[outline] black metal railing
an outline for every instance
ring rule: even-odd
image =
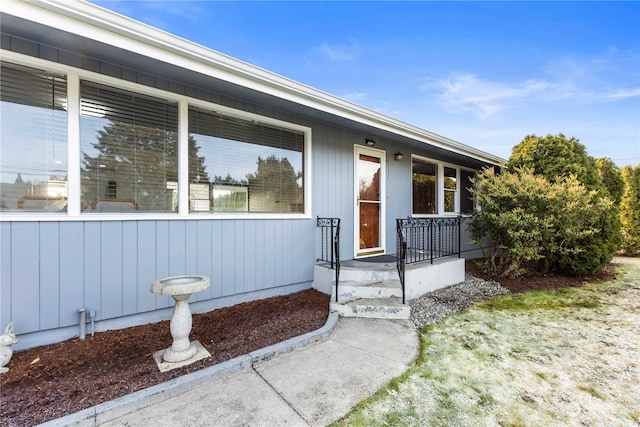
[[[403,304],[405,291],[405,268],[407,264],[429,261],[431,264],[436,259],[454,255],[461,256],[461,231],[462,217],[416,218],[397,219],[396,248],[396,262],[403,293]]]
[[[336,290],[335,294],[336,302],[338,301],[338,287],[340,271],[340,254],[339,250],[340,246],[339,238],[340,232],[340,218],[325,218],[317,217],[317,227],[321,227],[321,256],[316,260],[330,263],[331,269],[335,269],[335,286]]]

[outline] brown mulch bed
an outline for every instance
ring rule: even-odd
[[[165,373],[160,373],[152,354],[170,346],[172,342],[168,321],[87,335],[86,340],[74,339],[62,343],[39,347],[15,353],[8,365],[10,372],[0,375],[0,426],[30,426],[67,415],[78,411],[166,381],[173,378],[207,367],[317,329],[324,325],[328,316],[329,296],[314,290],[307,290],[296,294],[243,303],[202,314],[194,314],[190,339],[199,341],[211,353],[211,357]]]
[[[166,381],[317,329],[324,325],[328,316],[329,297],[314,290],[308,290],[295,294],[244,303],[203,314],[194,314],[190,339],[200,341],[213,356],[188,366],[160,374],[152,356],[156,351],[169,347],[172,340],[169,331],[169,321],[97,333],[93,336],[88,335],[85,340],[73,339],[62,343],[39,347],[14,354],[9,366],[10,372],[0,375],[0,426],[30,426],[67,415],[78,411]],[[552,274],[542,275],[532,270],[523,277],[499,279],[500,284],[513,292],[580,286],[586,282],[609,280],[615,277],[615,264],[611,264],[601,272],[582,278]],[[467,271],[480,279],[494,280],[479,270],[473,261],[467,261]]]
[[[583,277],[578,277],[554,273],[543,274],[537,271],[535,263],[526,264],[527,274],[518,277],[512,278],[507,277],[498,279],[482,272],[477,266],[475,261],[471,260],[467,260],[466,265],[467,272],[478,278],[497,281],[502,286],[508,289],[512,292],[517,293],[534,290],[544,290],[575,287],[581,286],[588,282],[593,283],[611,280],[616,277],[616,270],[617,264],[609,263],[602,271]]]

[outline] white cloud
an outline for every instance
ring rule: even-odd
[[[360,103],[367,98],[367,93],[363,92],[350,92],[342,95],[341,98],[342,98],[351,102],[358,103]]]
[[[351,39],[348,44],[341,45],[335,44],[329,44],[324,42],[319,46],[314,49],[319,55],[333,62],[352,62],[357,59],[359,51],[358,45]]]
[[[453,74],[446,78],[437,80],[423,86],[421,90],[436,90],[438,94],[438,100],[448,111],[456,113],[463,112],[471,112],[480,118],[484,118],[496,114],[515,103],[544,92],[550,88],[551,84],[545,81],[532,79],[517,83],[509,83],[495,82],[479,79],[476,75],[468,73]]]
[[[513,82],[483,79],[472,73],[453,73],[444,78],[432,79],[426,84],[422,86],[421,90],[434,94],[437,102],[448,111],[454,113],[470,112],[480,119],[485,119],[516,108],[524,104],[531,106],[536,103],[542,103],[543,108],[549,108],[556,103],[567,101],[584,105],[602,104],[640,97],[640,89],[638,67],[640,63],[637,53],[620,53],[614,50],[609,50],[603,55],[583,58],[567,56],[549,63],[543,70],[542,76],[537,76],[524,80]]]

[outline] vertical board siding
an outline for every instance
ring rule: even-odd
[[[3,332],[7,324],[11,321],[12,307],[11,303],[12,297],[11,260],[11,223],[0,223],[0,326]]]
[[[137,313],[138,309],[138,241],[137,222],[133,221],[127,221],[122,223],[122,297],[123,301],[122,306],[122,311],[123,315],[129,315]]]
[[[235,235],[234,224],[230,221],[222,221],[221,228],[221,257],[222,263],[221,267],[222,275],[220,279],[221,281],[221,296],[229,296],[234,294],[235,282],[235,264],[234,266],[235,254],[234,244]]]
[[[195,238],[195,254],[193,254],[194,260],[196,265],[194,271],[199,274],[209,277],[210,283],[210,288],[197,294],[195,298],[199,301],[207,300],[215,297],[214,289],[220,286],[218,276],[220,272],[219,264],[214,264],[213,249],[213,245],[217,243],[213,241],[212,221],[192,221],[187,224],[190,226],[195,226],[194,234],[191,238]]]
[[[257,230],[256,223],[264,221],[245,221],[243,225],[245,235],[250,237],[245,240],[244,251],[242,258],[242,270],[244,274],[243,281],[244,286],[243,291],[249,292],[257,290],[257,282],[258,270],[262,276],[262,258],[261,254],[264,253],[264,246],[263,235],[258,235]]]
[[[244,258],[244,246],[236,243],[241,242],[245,239],[245,231],[244,229],[245,225],[244,221],[237,221],[233,220],[233,227],[235,230],[231,244],[233,257],[234,273],[234,281],[233,294],[240,294],[245,292],[245,270],[244,268],[246,260]],[[246,242],[246,244],[251,244],[251,242]]]
[[[223,296],[223,281],[224,273],[223,268],[225,261],[223,254],[224,249],[222,227],[224,221],[217,221],[213,222],[209,222],[211,226],[211,235],[203,235],[204,238],[208,238],[210,240],[211,248],[211,278],[210,276],[211,284],[212,297],[217,298]]]
[[[60,244],[59,223],[54,223],[42,222],[40,225],[40,231],[39,236],[40,240],[39,247],[40,251],[39,258],[40,270],[39,268],[40,308],[40,329],[49,329],[58,327],[59,323],[60,311],[59,297],[60,293]]]
[[[82,222],[62,222],[59,224],[60,234],[60,265],[59,269],[60,279],[60,287],[59,291],[60,299],[60,308],[59,306],[60,320],[59,327],[64,327],[78,324],[79,320],[78,313],[78,309],[84,306],[84,261],[85,257],[84,252],[84,227]]]
[[[102,258],[101,251],[102,247],[101,242],[101,234],[102,228],[100,222],[84,222],[84,297],[83,306],[88,308],[97,310],[97,319],[104,319],[101,307],[101,275]]]
[[[156,243],[157,239],[156,228],[156,223],[152,221],[141,221],[136,222],[137,228],[137,258],[138,262],[137,267],[137,297],[138,302],[137,311],[142,312],[153,310],[156,308],[156,296],[149,291],[152,282],[156,280],[157,276],[156,269],[157,262],[156,251]]]
[[[185,221],[168,221],[169,231],[169,235],[167,245],[168,252],[169,270],[168,276],[184,275],[186,268],[186,238],[185,234],[186,230],[185,225]]]
[[[279,240],[277,240],[275,231],[276,227],[281,221],[263,221],[263,225],[260,229],[260,233],[263,240],[263,246],[262,250],[263,256],[263,266],[260,279],[258,282],[258,289],[264,289],[272,287],[276,283],[275,276],[275,265],[276,261],[281,262],[282,260],[277,250],[279,246]]]
[[[156,243],[155,248],[156,268],[154,277],[152,281],[170,276],[170,251],[169,244],[170,240],[169,225],[169,221],[156,221]],[[163,296],[155,295],[155,308],[158,309],[169,307],[171,303],[169,296]]]
[[[11,277],[12,291],[11,296],[12,318],[17,333],[38,331],[40,323],[40,302],[39,247],[40,240],[38,223],[12,223],[11,242],[21,242],[11,247]]]
[[[111,221],[101,223],[101,249],[100,253],[101,257],[100,286],[100,318],[105,319],[117,317],[123,315],[123,255],[122,222]],[[96,306],[90,305],[87,309],[92,309]],[[121,302],[115,304],[112,302]]]

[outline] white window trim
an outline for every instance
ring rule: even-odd
[[[416,154],[411,154],[411,167],[413,171],[413,159],[425,162],[431,163],[436,165],[436,192],[437,208],[438,212],[434,214],[415,214],[413,204],[413,194],[411,191],[411,217],[419,218],[440,217],[453,217],[461,215],[460,210],[460,170],[463,169],[473,171],[472,169],[466,168],[450,163],[423,156]],[[456,170],[456,187],[454,199],[454,212],[444,212],[445,195],[444,182],[444,168],[447,167]],[[410,174],[410,189],[413,185],[413,173]]]
[[[30,67],[49,72],[63,74],[67,77],[68,157],[67,186],[67,211],[58,213],[22,212],[24,213],[4,212],[0,213],[0,222],[58,221],[113,221],[136,220],[174,220],[237,219],[254,220],[265,219],[312,219],[312,128],[224,106],[101,74],[5,50],[0,50],[2,62]],[[80,134],[80,83],[84,80],[158,98],[178,104],[179,114],[178,183],[179,187],[178,212],[162,213],[82,213],[80,207],[80,169],[81,165]],[[300,132],[304,134],[303,160],[304,186],[303,190],[304,206],[304,213],[231,213],[189,213],[188,176],[188,110],[190,106],[196,107],[229,116]]]

